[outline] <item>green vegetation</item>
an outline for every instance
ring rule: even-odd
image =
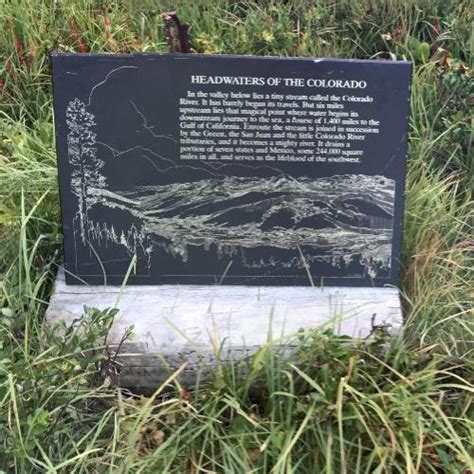
[[[0,359],[0,472],[145,472],[208,473],[212,472],[379,473],[472,473],[474,432],[472,399],[474,377],[471,260],[474,245],[469,227],[472,216],[472,127],[469,107],[472,103],[472,13],[469,2],[442,0],[391,0],[384,2],[352,0],[309,2],[230,0],[176,2],[180,17],[191,24],[191,41],[198,52],[359,58],[408,59],[414,61],[402,285],[406,318],[405,332],[393,340],[379,330],[356,346],[323,330],[295,335],[296,351],[290,358],[270,343],[249,361],[217,369],[212,384],[187,390],[179,384],[179,372],[150,397],[137,397],[108,385],[111,360],[101,343],[114,313],[88,310],[74,328],[47,328],[42,319],[61,254],[61,246],[48,51],[166,51],[160,14],[170,7],[154,2],[0,0]]]

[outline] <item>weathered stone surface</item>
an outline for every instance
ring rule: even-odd
[[[93,287],[65,284],[64,272],[59,270],[56,285],[46,317],[49,324],[61,320],[70,323],[83,313],[84,306],[102,309],[116,307],[121,309],[114,321],[108,339],[109,344],[118,344],[128,327],[134,326],[133,337],[122,346],[120,360],[124,365],[120,378],[120,385],[147,391],[157,386],[174,370],[186,363],[186,369],[180,374],[180,380],[191,385],[198,375],[203,378],[216,361],[216,352],[224,360],[244,358],[267,342],[271,330],[272,339],[276,341],[294,334],[301,328],[307,329],[326,325],[334,328],[336,333],[356,337],[366,337],[374,325],[386,325],[396,331],[403,322],[398,289],[393,287],[382,288],[354,287],[268,287],[173,285],[153,286],[132,286],[121,290],[119,286]]]

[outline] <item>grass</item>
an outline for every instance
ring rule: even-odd
[[[468,107],[472,105],[472,13],[468,2],[437,0],[371,2],[367,0],[328,2],[248,1],[176,2],[180,17],[190,23],[192,43],[199,52],[402,59],[414,60],[405,221],[402,289],[405,312],[405,331],[392,340],[379,330],[370,338],[353,345],[327,331],[302,332],[289,342],[298,347],[291,357],[270,343],[251,359],[220,368],[209,385],[186,388],[179,385],[179,370],[150,397],[136,396],[108,385],[104,372],[108,361],[106,348],[100,345],[115,313],[88,310],[73,328],[47,327],[42,320],[56,269],[61,260],[61,234],[56,176],[48,51],[165,51],[160,13],[170,8],[162,2],[59,2],[10,0],[0,2],[0,160],[0,470],[7,472],[183,472],[434,473],[469,473],[474,471],[472,286],[472,118]]]

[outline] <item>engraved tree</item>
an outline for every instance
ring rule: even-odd
[[[76,98],[70,102],[66,110],[66,122],[68,129],[67,142],[69,163],[73,168],[71,176],[71,190],[78,200],[78,214],[80,226],[80,232],[81,240],[85,243],[87,234],[89,230],[88,215],[90,208],[97,198],[91,195],[90,191],[94,188],[104,188],[106,185],[106,178],[99,172],[104,165],[104,161],[97,157],[96,139],[94,115],[86,110],[86,104]]]

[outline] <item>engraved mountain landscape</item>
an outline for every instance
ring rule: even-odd
[[[380,175],[347,174],[318,178],[288,175],[274,166],[232,163],[195,162],[183,165],[156,152],[155,139],[173,144],[173,137],[153,134],[153,141],[142,141],[139,133],[132,146],[122,150],[104,142],[96,131],[96,118],[79,99],[73,99],[67,110],[69,161],[73,168],[71,186],[79,204],[73,223],[76,252],[79,243],[99,257],[113,246],[122,261],[136,256],[146,272],[150,272],[155,260],[165,253],[174,263],[195,265],[204,260],[220,271],[232,265],[245,269],[244,280],[257,274],[275,278],[290,271],[304,271],[330,277],[342,270],[349,277],[376,277],[389,275],[391,263],[391,245],[395,189],[395,181]],[[147,131],[147,119],[131,101],[129,111],[134,118],[138,114],[141,120],[141,130]]]
[[[323,265],[330,276],[332,268],[347,268],[356,275],[366,274],[373,277],[388,271],[390,266],[392,225],[394,196],[394,181],[381,176],[346,175],[317,179],[280,175],[269,178],[226,176],[183,183],[179,182],[154,186],[142,186],[132,191],[112,191],[98,188],[90,191],[99,205],[130,214],[148,240],[154,252],[164,252],[187,263],[201,252],[209,253],[209,258],[232,260],[249,269],[260,269],[271,274],[283,268]]]
[[[395,189],[395,182],[387,177],[352,174],[315,178],[292,176],[273,166],[199,162],[183,165],[156,152],[154,142],[136,140],[132,146],[122,150],[103,142],[95,132],[96,120],[85,104],[76,98],[68,106],[69,154],[73,172],[72,188],[78,201],[78,209],[73,223],[75,240],[92,247],[97,255],[115,245],[122,259],[137,257],[149,273],[156,257],[163,253],[182,264],[191,264],[204,258],[218,269],[226,261],[244,268],[251,278],[255,272],[271,277],[293,270],[305,270],[329,277],[343,269],[348,276],[378,277],[389,274],[391,262],[391,245]],[[132,102],[129,113],[141,117],[141,130],[148,120]],[[171,136],[152,136],[168,143],[175,141]]]

